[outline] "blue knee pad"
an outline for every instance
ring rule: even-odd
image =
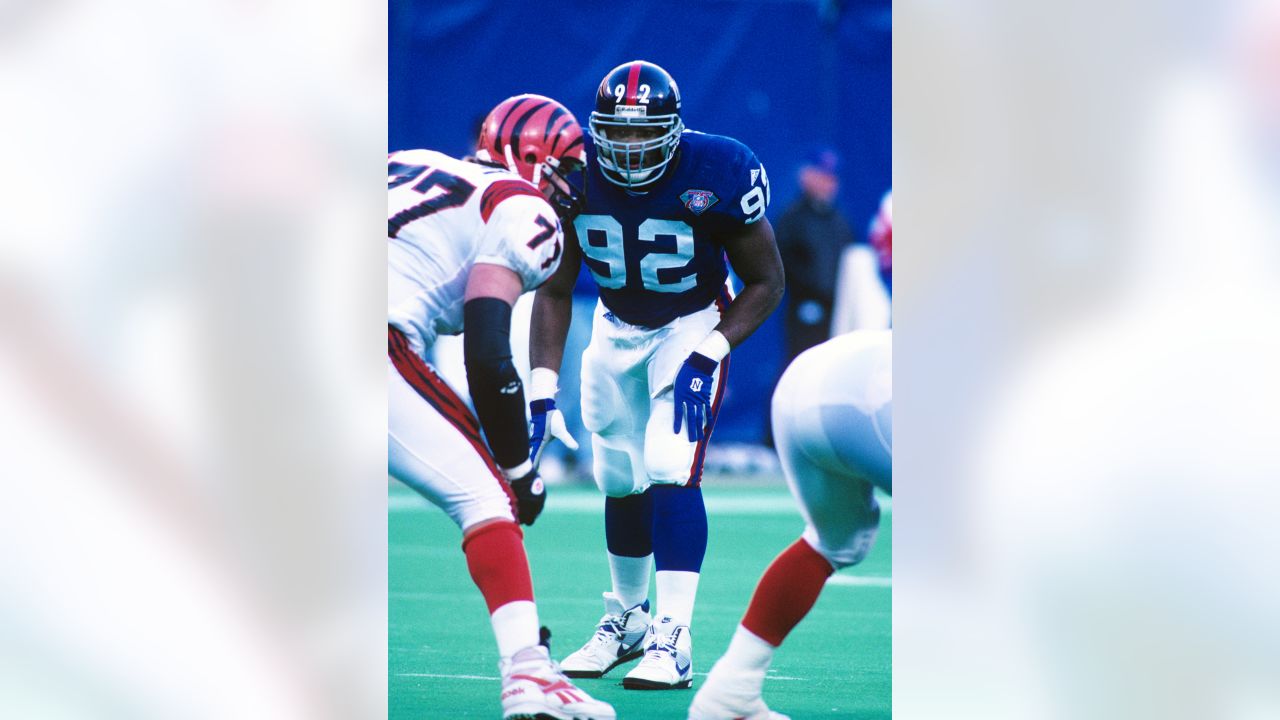
[[[607,550],[614,555],[629,557],[645,557],[653,552],[653,504],[651,495],[647,492],[639,494],[605,498],[605,524]]]
[[[699,572],[706,552],[708,537],[707,517],[701,488],[666,485],[654,485],[644,494],[652,496],[653,518],[652,543],[656,570]]]

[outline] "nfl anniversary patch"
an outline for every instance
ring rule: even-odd
[[[706,210],[716,203],[718,199],[712,191],[694,189],[690,189],[679,195],[686,208],[696,215],[700,215]]]

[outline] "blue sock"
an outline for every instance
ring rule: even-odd
[[[637,558],[649,556],[653,551],[653,523],[654,505],[649,491],[641,494],[622,497],[605,497],[605,526],[607,550],[614,555]]]
[[[701,487],[685,487],[670,485],[654,485],[645,493],[652,496],[653,511],[652,546],[656,570],[699,572],[705,555],[708,541],[708,523]]]

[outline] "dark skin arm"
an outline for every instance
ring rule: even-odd
[[[559,372],[562,361],[565,343],[572,315],[572,293],[581,264],[581,252],[574,227],[571,223],[564,223],[565,239],[564,254],[556,271],[535,293],[530,330],[530,356],[531,368],[543,367]]]
[[[723,335],[732,347],[736,347],[756,330],[779,304],[785,288],[784,273],[772,226],[765,217],[757,222],[743,227],[723,244],[732,269],[744,283],[743,289],[728,306],[715,329]]]
[[[725,241],[724,247],[733,270],[744,283],[743,289],[728,306],[716,328],[728,341],[731,347],[736,347],[760,326],[780,303],[785,286],[783,268],[772,227],[768,220],[762,218],[759,222],[744,226]],[[572,309],[572,291],[581,265],[581,251],[572,225],[565,225],[565,254],[555,274],[536,292],[532,312],[530,358],[532,367],[544,367],[559,372]]]

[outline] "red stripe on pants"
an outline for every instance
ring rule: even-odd
[[[706,450],[726,391],[731,353],[722,359],[719,369],[719,380],[716,392],[711,405],[707,426],[704,435],[695,448],[695,453],[690,468],[687,486],[692,487],[699,487],[701,479]],[[716,304],[722,316],[732,299],[726,287],[717,298]]]
[[[433,369],[410,349],[406,337],[397,329],[389,326],[388,345],[389,356],[401,377],[425,400],[465,437],[484,462],[508,498],[513,517],[518,517],[516,498],[479,433],[479,423],[463,402]]]

